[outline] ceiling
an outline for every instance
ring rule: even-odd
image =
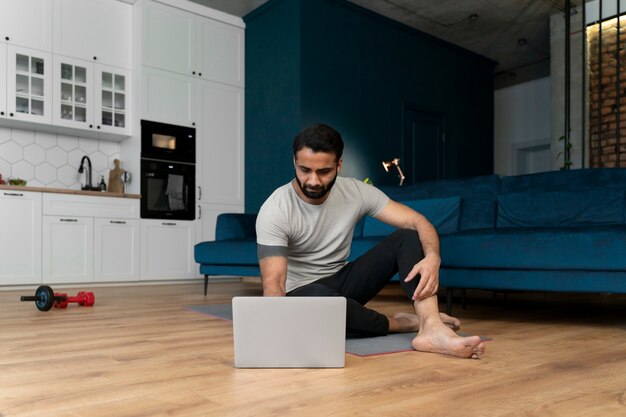
[[[549,75],[550,69],[550,39],[549,16],[556,14],[564,14],[566,0],[347,0],[357,5],[492,59],[498,63],[495,69],[495,84],[497,88]],[[234,15],[242,17],[269,0],[191,0],[197,3]],[[584,0],[571,1],[573,6],[580,5]]]

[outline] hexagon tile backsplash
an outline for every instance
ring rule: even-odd
[[[108,186],[109,170],[114,168],[114,159],[119,159],[120,148],[119,143],[109,141],[83,138],[16,129],[4,128],[0,127],[0,173],[4,179],[15,177],[26,180],[28,186],[70,189],[80,189],[85,180],[85,174],[79,174],[78,170],[82,158],[85,154],[91,159],[93,170],[92,179],[93,185],[97,185],[103,175]]]

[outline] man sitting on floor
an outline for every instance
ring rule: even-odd
[[[440,260],[438,236],[433,226],[423,215],[390,199],[378,189],[355,179],[338,177],[342,167],[343,141],[338,131],[326,125],[318,124],[307,128],[295,137],[293,144],[295,178],[275,191],[261,207],[256,224],[259,262],[265,296],[344,296],[347,300],[347,334],[359,336],[379,336],[394,332],[418,332],[411,345],[418,351],[443,353],[463,357],[479,358],[484,352],[485,347],[479,336],[460,337],[451,328],[459,328],[459,321],[438,311],[437,295]],[[399,229],[352,263],[347,261],[355,224],[367,214]],[[399,272],[401,285],[411,300],[416,314],[398,313],[390,317],[364,306]]]

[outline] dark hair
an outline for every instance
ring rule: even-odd
[[[344,144],[340,133],[328,125],[322,124],[315,124],[306,128],[295,137],[293,143],[293,154],[296,158],[296,153],[305,147],[310,149],[314,152],[331,152],[335,153],[337,162],[341,159],[343,151]]]

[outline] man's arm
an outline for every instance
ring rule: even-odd
[[[260,259],[259,263],[260,267],[264,296],[285,296],[286,294],[287,258],[284,256],[267,256]]]
[[[413,300],[422,300],[427,298],[436,294],[438,290],[439,274],[439,269],[441,261],[439,246],[439,239],[436,231],[432,224],[421,214],[410,208],[394,201],[390,200],[380,213],[375,217],[379,220],[398,228],[411,229],[417,231],[424,253],[424,259],[417,263],[405,279],[405,282],[411,281],[418,274],[421,276],[420,281],[413,296]]]

